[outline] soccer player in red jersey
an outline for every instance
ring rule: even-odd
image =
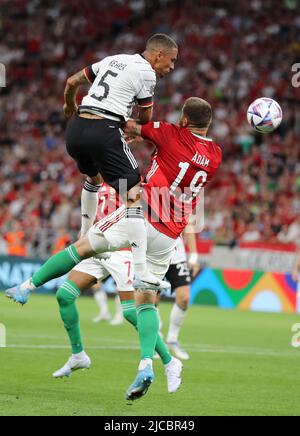
[[[146,208],[145,213],[148,239],[147,260],[149,271],[162,280],[168,269],[178,238],[188,224],[190,218],[200,201],[200,191],[213,177],[222,162],[222,149],[213,140],[206,137],[212,118],[212,112],[209,103],[202,99],[193,97],[185,101],[179,126],[162,122],[150,122],[142,127],[133,121],[128,121],[126,131],[127,135],[138,135],[154,142],[157,148],[157,153],[153,158],[152,166],[147,175],[143,197]],[[108,218],[94,225],[85,236],[62,252],[50,258],[32,278],[21,285],[6,292],[7,296],[20,303],[25,304],[31,291],[47,282],[68,272],[84,259],[110,251],[116,251],[129,246],[124,212],[117,211]],[[143,280],[134,282],[136,293],[137,327],[139,333],[141,349],[141,360],[137,377],[127,391],[126,398],[133,401],[145,394],[154,379],[152,361],[157,340],[159,325],[155,304],[156,292],[144,286]],[[75,291],[74,304],[77,296]]]
[[[133,281],[133,275],[134,269],[131,248],[125,248],[122,250],[113,252],[108,260],[95,257],[83,260],[72,270],[67,279],[58,290],[56,295],[60,306],[60,312],[64,325],[69,337],[72,350],[72,355],[64,366],[58,370],[54,372],[53,377],[58,378],[69,377],[75,370],[90,368],[91,361],[84,348],[80,333],[79,316],[76,306],[70,295],[79,295],[89,289],[96,283],[102,281],[110,275],[115,280],[118,291],[118,301],[122,300],[119,309],[123,321],[123,313],[125,318],[132,326],[137,327],[137,314],[135,304]],[[155,348],[165,367],[165,371],[167,380],[168,392],[173,394],[180,387],[182,366],[181,362],[170,354],[162,338],[158,334]],[[125,206],[117,192],[111,187],[104,183],[99,190],[99,200],[97,217],[99,221],[103,220],[116,211],[125,212]],[[114,232],[118,231],[120,225],[123,232],[122,220],[114,226]]]

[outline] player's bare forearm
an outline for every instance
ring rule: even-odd
[[[184,238],[188,246],[189,252],[190,253],[188,262],[190,268],[192,272],[192,276],[195,277],[198,273],[200,271],[199,254],[198,255],[197,240],[196,235],[194,231],[194,226],[189,224],[188,228],[185,229],[184,234]]]
[[[141,124],[146,124],[151,121],[153,114],[153,106],[149,106],[151,107],[144,108],[140,107],[139,110],[139,120]]]
[[[84,70],[81,71],[68,78],[65,89],[64,94],[64,100],[65,102],[64,107],[64,111],[66,115],[67,116],[71,116],[77,110],[76,99],[77,89],[78,91],[79,86],[89,83],[87,78],[84,72]]]
[[[193,225],[189,225],[184,231],[184,238],[188,246],[189,252],[192,253],[197,253],[197,241],[196,236],[194,232],[194,228]]]

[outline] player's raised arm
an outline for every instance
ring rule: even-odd
[[[81,71],[73,75],[67,79],[67,81],[64,93],[64,112],[67,117],[71,117],[73,115],[77,112],[76,96],[79,86],[90,83],[90,82],[85,72],[85,70],[81,70]]]
[[[141,124],[146,124],[151,121],[153,114],[153,103],[151,106],[147,107],[140,107],[139,110],[139,117],[138,117]]]

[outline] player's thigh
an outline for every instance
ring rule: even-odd
[[[91,143],[87,139],[85,133],[87,128],[92,127],[92,120],[85,119],[75,116],[69,122],[67,126],[65,137],[66,141],[66,148],[68,153],[76,162],[79,170],[82,174],[87,175],[93,178],[97,176],[99,172],[95,164],[91,155],[88,151],[89,147],[91,147]]]
[[[121,302],[128,301],[136,300],[135,299],[135,292],[133,291],[128,292],[122,291],[120,292],[118,292],[119,297]]]
[[[182,262],[175,264],[171,264],[168,271],[166,275],[166,279],[170,282],[171,286],[173,292],[174,291],[179,288],[190,286],[192,280],[189,267],[187,262]]]
[[[105,182],[114,188],[118,192],[123,195],[140,183],[140,176],[138,163],[135,158],[125,140],[122,132],[118,127],[114,127],[114,122],[107,120],[101,120],[101,124],[99,124],[97,135],[94,137],[93,158],[94,163]],[[101,138],[101,147],[99,147],[99,138]]]
[[[96,253],[113,252],[126,248],[130,247],[130,244],[128,240],[127,223],[125,215],[125,209],[121,208],[112,214],[107,218],[96,223],[88,232],[87,236],[89,243],[92,248]]]
[[[182,262],[171,265],[166,275],[166,279],[170,282],[171,286],[172,292],[175,292],[176,302],[180,307],[185,308],[187,307],[189,301],[191,278],[190,270],[187,262]]]
[[[147,223],[147,240],[148,244],[147,251],[147,263],[149,271],[160,279],[164,278],[169,268],[171,260],[173,256],[177,241],[163,234],[154,228],[151,224]]]
[[[86,273],[80,271],[76,271],[74,270],[69,274],[68,279],[71,281],[79,288],[81,292],[83,292],[87,290],[92,288],[97,282],[97,280],[92,276]]]
[[[92,258],[83,261],[76,266],[69,275],[69,279],[75,283],[75,284],[80,283],[79,288],[82,290],[81,286],[85,286],[84,290],[90,289],[94,285],[108,277],[109,275],[99,260]],[[78,282],[74,282],[75,279]]]

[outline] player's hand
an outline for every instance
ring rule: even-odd
[[[69,118],[76,114],[78,110],[78,108],[76,104],[75,104],[71,106],[66,104],[64,104],[63,110],[66,117]]]
[[[199,262],[199,257],[198,253],[191,253],[189,259],[188,264],[190,271],[191,269],[192,278],[196,277],[199,272],[200,272],[201,268],[201,266]]]
[[[294,281],[297,282],[299,281],[300,267],[300,256],[299,254],[296,260],[292,276]]]
[[[127,121],[124,127],[124,132],[126,136],[133,137],[140,137],[141,133],[141,125],[139,124],[134,120],[131,119]]]
[[[130,145],[134,143],[139,143],[144,142],[144,139],[142,137],[138,136],[129,136],[125,135],[125,139],[127,144]]]
[[[195,278],[197,276],[201,269],[200,265],[198,264],[199,265],[194,265],[190,266],[190,267],[192,278]]]

